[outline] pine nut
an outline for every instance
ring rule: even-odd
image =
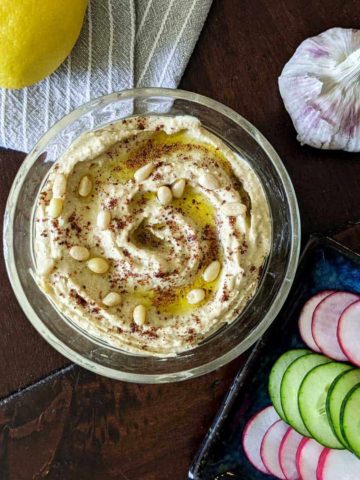
[[[139,326],[142,326],[146,322],[146,318],[147,314],[146,307],[142,305],[138,305],[134,308],[133,313],[133,319],[135,323]]]
[[[119,293],[115,292],[110,292],[103,298],[102,303],[107,306],[110,307],[116,306],[120,304],[121,302],[121,297]]]
[[[204,300],[205,296],[205,292],[203,289],[199,288],[200,289],[194,289],[190,291],[187,295],[187,300],[189,304],[197,304]]]
[[[97,274],[103,274],[107,272],[109,268],[109,263],[104,259],[100,257],[97,257],[90,259],[87,264],[88,268],[93,272]]]
[[[172,193],[170,188],[166,186],[162,186],[158,189],[157,193],[157,197],[160,203],[164,206],[166,206],[170,204],[172,200]]]
[[[64,174],[56,174],[55,177],[52,189],[53,195],[53,197],[58,198],[62,197],[65,194],[66,190],[66,178]]]
[[[225,203],[221,208],[222,211],[224,215],[229,216],[239,216],[245,214],[246,210],[246,206],[244,204],[237,202],[228,202],[230,203]]]
[[[180,179],[176,181],[175,181],[171,188],[172,193],[174,198],[181,198],[183,195],[185,189],[186,183],[185,179]]]
[[[92,189],[92,182],[89,176],[83,176],[79,184],[79,188],[78,191],[80,196],[85,197],[86,197],[91,193]]]
[[[208,266],[203,273],[203,279],[207,282],[211,282],[215,281],[218,276],[220,272],[221,265],[219,261],[215,260],[216,261],[211,262]]]
[[[201,186],[209,190],[214,190],[218,188],[219,188],[220,184],[218,179],[212,174],[208,173],[201,176],[200,176],[198,181],[200,185]]]
[[[72,258],[78,261],[84,261],[89,259],[90,253],[88,249],[86,247],[82,246],[74,246],[70,249],[69,253]]]
[[[137,182],[140,182],[146,180],[150,175],[154,169],[155,167],[153,163],[149,163],[140,168],[134,173],[134,177]]]
[[[97,225],[101,230],[105,230],[108,229],[109,226],[111,221],[111,215],[110,211],[106,210],[102,210],[98,213],[97,218]]]
[[[59,198],[52,198],[50,201],[48,209],[48,212],[51,218],[55,219],[55,218],[59,217],[62,211],[63,205],[63,200]]]

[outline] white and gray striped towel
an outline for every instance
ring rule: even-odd
[[[8,90],[0,89],[0,146],[28,152],[48,128],[64,115],[81,104],[99,96],[132,87],[156,86],[161,87],[176,87],[179,82],[199,35],[211,4],[212,0],[90,0],[86,19],[79,39],[71,54],[60,68],[48,78],[33,86],[20,90]]]

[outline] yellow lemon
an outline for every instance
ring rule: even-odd
[[[70,53],[76,42],[81,30],[87,5],[87,0],[0,0],[0,86],[6,88],[20,88],[28,86],[41,80],[56,70]]]

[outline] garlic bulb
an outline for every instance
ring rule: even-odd
[[[360,151],[360,30],[337,28],[332,28],[315,37],[310,38],[301,43],[293,56],[285,66],[279,78],[280,93],[298,134],[298,140],[303,144],[325,149],[336,149],[355,152]]]

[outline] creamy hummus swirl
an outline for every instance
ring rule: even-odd
[[[91,334],[127,351],[157,355],[172,355],[193,347],[225,323],[233,321],[256,292],[262,267],[270,250],[271,228],[269,209],[260,181],[245,159],[238,156],[218,138],[203,128],[198,119],[188,116],[169,117],[136,117],[127,119],[81,136],[52,167],[38,197],[35,218],[35,252],[39,285],[55,306],[73,322]],[[104,259],[105,269],[95,272],[91,260]],[[203,275],[209,265],[213,265],[216,274]],[[183,180],[178,191],[172,187],[178,180]]]

